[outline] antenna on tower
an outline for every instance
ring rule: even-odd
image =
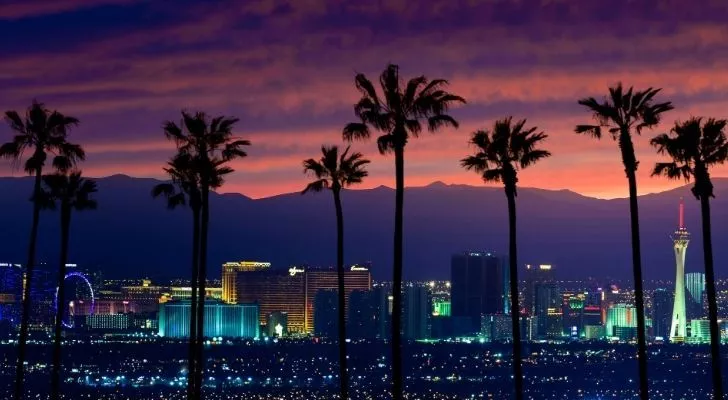
[[[685,228],[684,221],[684,202],[683,197],[680,198],[679,209],[679,229],[683,229]]]

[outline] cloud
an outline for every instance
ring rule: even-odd
[[[107,5],[126,5],[143,1],[144,0],[95,0],[91,1],[85,0],[8,0],[0,4],[0,19],[7,19],[11,20],[16,19],[41,16],[79,10]]]

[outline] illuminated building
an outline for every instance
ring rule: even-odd
[[[338,290],[332,289],[322,289],[317,291],[314,297],[314,334],[321,337],[338,338]]]
[[[403,295],[403,338],[413,340],[426,339],[430,337],[430,319],[432,307],[428,289],[426,287],[414,285],[406,285]]]
[[[156,313],[159,307],[160,300],[168,289],[161,286],[152,285],[152,281],[144,279],[140,285],[122,286],[120,292],[120,300],[134,302],[137,306],[137,312],[142,313]]]
[[[694,272],[685,274],[685,280],[687,292],[686,295],[686,315],[688,319],[700,319],[704,317],[703,302],[705,291],[705,273]]]
[[[602,340],[605,336],[605,327],[602,325],[585,325],[585,340]]]
[[[448,301],[440,301],[436,302],[433,302],[433,316],[451,316],[451,303]]]
[[[536,265],[526,264],[523,278],[525,282],[525,286],[523,290],[523,308],[525,309],[526,315],[536,315],[535,310],[535,285],[539,283],[550,283],[555,281],[555,272],[552,266],[547,264]]]
[[[709,319],[695,319],[690,321],[690,335],[687,339],[689,343],[696,344],[709,344],[711,339],[710,330]]]
[[[652,296],[652,308],[653,336],[656,338],[660,338],[664,340],[668,339],[670,334],[670,324],[672,312],[672,307],[674,304],[673,294],[670,290],[663,288],[654,289]]]
[[[680,343],[685,341],[687,334],[687,323],[685,293],[685,257],[690,238],[690,235],[685,226],[684,221],[684,204],[682,198],[679,207],[679,222],[678,229],[672,234],[674,252],[676,261],[676,274],[674,302],[672,317],[670,328],[670,342]]]
[[[20,316],[22,293],[22,280],[23,272],[20,264],[6,263],[0,263],[0,321],[6,321],[11,327],[15,327],[20,321]]]
[[[305,331],[309,332],[313,331],[315,314],[314,305],[315,296],[319,290],[327,290],[334,289],[338,290],[338,272],[334,269],[308,269],[302,272],[305,276],[305,300],[306,304],[305,317]],[[345,312],[348,317],[349,298],[351,293],[355,290],[370,290],[372,286],[371,272],[367,267],[355,265],[346,269],[344,274],[345,296]]]
[[[222,301],[229,303],[236,303],[239,301],[236,297],[237,277],[239,272],[245,272],[264,271],[270,269],[271,263],[267,262],[247,261],[241,261],[237,262],[227,262],[222,265]]]
[[[177,286],[171,286],[170,289],[170,294],[172,299],[177,300],[191,300],[192,289],[191,287]],[[222,300],[223,291],[222,287],[212,287],[206,286],[205,290],[207,299]]]
[[[259,322],[262,326],[267,324],[267,315],[276,312],[285,312],[288,316],[288,332],[293,333],[306,333],[305,325],[306,317],[306,285],[304,269],[293,267],[288,270],[267,268],[267,267],[236,272],[235,287],[231,296],[239,303],[257,303],[260,308]],[[222,294],[225,294],[225,287]]]
[[[617,327],[628,328],[637,328],[636,309],[634,306],[623,304],[616,304],[618,305],[610,306],[607,310],[607,317],[605,327],[605,333],[607,337],[613,337],[618,336],[616,329]]]
[[[534,311],[537,318],[537,326],[536,335],[540,338],[554,338],[562,336],[562,329],[563,325],[562,320],[562,297],[560,288],[557,283],[549,282],[542,282],[534,284]]]
[[[288,335],[288,317],[287,313],[283,312],[275,312],[268,315],[266,324],[267,330],[267,335],[270,337],[284,337]]]
[[[84,316],[85,322],[85,327],[90,330],[127,330],[132,326],[131,319],[129,314],[94,314]]]
[[[503,260],[489,252],[468,252],[453,255],[451,259],[451,311],[453,317],[470,317],[471,325],[466,332],[457,332],[456,335],[475,334],[480,330],[481,316],[485,314],[497,314],[505,312],[505,304],[507,292],[505,288],[507,284],[504,273]]]
[[[229,304],[213,301],[205,301],[204,330],[204,337],[244,338],[258,338],[260,333],[259,318],[259,308],[257,304]],[[171,338],[189,338],[189,327],[191,304],[187,301],[172,301],[160,305],[158,331],[159,336]]]
[[[577,338],[585,336],[584,328],[585,324],[584,319],[584,314],[586,303],[586,295],[583,293],[562,293],[562,313],[563,331],[564,335],[575,338]]]
[[[485,340],[489,342],[496,341],[504,341],[512,339],[512,325],[511,316],[508,314],[491,314],[487,315],[484,315],[481,320],[481,334]]]

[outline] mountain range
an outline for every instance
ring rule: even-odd
[[[99,210],[75,213],[72,225],[70,260],[84,267],[101,270],[106,277],[148,277],[155,279],[188,276],[191,238],[191,214],[188,209],[167,210],[164,200],[151,198],[150,190],[159,180],[115,175],[97,179]],[[563,279],[594,277],[631,278],[631,256],[628,201],[624,199],[605,200],[588,197],[566,190],[518,189],[519,263],[551,264]],[[240,260],[271,261],[274,267],[297,265],[329,266],[335,263],[335,222],[332,196],[328,193],[305,195],[293,193],[254,200],[240,194],[211,194],[210,278],[218,278],[223,261]],[[469,250],[486,250],[505,255],[508,247],[506,200],[502,188],[453,185],[436,182],[424,187],[408,187],[405,192],[405,279],[448,279],[451,254]],[[645,279],[674,279],[674,259],[670,235],[677,227],[679,198],[684,197],[686,225],[692,236],[686,263],[688,271],[703,271],[699,204],[692,195],[688,185],[673,190],[640,196],[641,233]],[[381,186],[365,190],[348,190],[343,193],[347,263],[371,262],[375,279],[387,279],[391,274],[394,189]],[[31,212],[30,196],[32,177],[0,178],[0,261],[23,263],[25,259]],[[714,179],[716,198],[712,201],[714,249],[717,275],[725,277],[728,273],[728,179]],[[38,249],[39,259],[53,265],[58,253],[59,217],[56,211],[43,211],[41,219]]]

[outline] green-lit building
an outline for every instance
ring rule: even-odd
[[[257,304],[228,304],[216,301],[205,301],[204,328],[204,337],[242,338],[256,338],[260,336],[259,313],[259,308]],[[189,337],[189,325],[191,306],[190,301],[174,301],[161,304],[159,312],[159,336],[173,338],[184,338]]]

